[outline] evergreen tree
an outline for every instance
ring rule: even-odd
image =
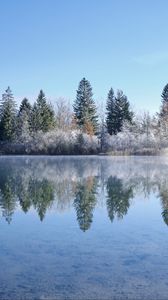
[[[160,115],[159,115],[161,119],[168,118],[168,85],[167,83],[163,89],[161,96],[162,102],[160,111]]]
[[[84,78],[80,81],[78,88],[75,102],[74,103],[73,107],[75,115],[76,122],[78,127],[87,133],[96,133],[98,128],[98,118],[96,112],[96,106],[92,97],[93,97],[92,88],[90,82]]]
[[[14,139],[15,135],[16,119],[16,106],[12,92],[9,86],[2,96],[2,98],[0,108],[0,136],[1,140],[6,140],[10,141]]]
[[[18,114],[17,123],[17,135],[20,141],[24,142],[25,141],[30,138],[30,122],[31,110],[31,106],[27,98],[24,98],[21,103]]]
[[[19,110],[19,114],[20,114],[24,111],[26,111],[27,115],[30,115],[32,107],[31,108],[31,104],[30,104],[28,99],[26,98],[24,98],[21,103],[20,106]]]
[[[113,89],[111,88],[109,91],[107,99],[107,103],[106,108],[107,112],[106,119],[106,124],[108,132],[110,135],[115,134],[117,133],[116,126],[115,124],[117,119],[115,108],[115,98]]]
[[[159,134],[161,138],[162,136],[162,140],[167,140],[168,132],[168,85],[167,83],[163,89],[161,96],[161,104],[160,111],[158,115],[158,124]]]
[[[116,134],[122,130],[122,128],[124,121],[127,121],[132,122],[133,114],[130,110],[130,106],[129,101],[128,101],[126,96],[122,93],[124,92],[120,90],[117,91],[117,94],[114,98],[114,93],[112,89],[111,88],[108,94],[106,110],[107,109],[106,125],[107,125],[108,132],[110,135],[115,134]]]
[[[103,150],[103,152],[107,150],[108,146],[108,133],[106,124],[104,120],[102,120],[100,126],[99,139],[100,145],[100,149],[102,153]]]
[[[31,132],[38,132],[36,131],[40,130],[39,122],[39,118],[38,113],[37,103],[35,102],[32,108],[30,118],[30,126]]]
[[[162,92],[161,98],[163,99],[161,100],[168,103],[168,84],[166,84]]]
[[[36,102],[35,102],[33,107],[32,110],[31,119],[31,123],[32,131],[37,132],[35,131],[40,131],[46,132],[52,129],[55,125],[55,117],[54,112],[50,104],[48,103],[47,103],[45,95],[43,91],[41,89],[40,92]]]

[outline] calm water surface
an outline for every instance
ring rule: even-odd
[[[168,299],[168,158],[160,157],[113,157],[0,157],[0,299],[142,299]]]

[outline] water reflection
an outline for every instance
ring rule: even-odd
[[[126,215],[136,196],[140,195],[147,198],[152,193],[156,194],[160,199],[162,207],[162,216],[164,221],[168,226],[168,160],[160,158],[116,158],[90,157],[86,158],[82,157],[75,158],[69,157],[59,157],[55,158],[41,157],[28,158],[20,157],[0,157],[0,215],[10,224],[16,210],[21,209],[26,214],[31,208],[36,211],[42,222],[47,212],[51,210],[55,212],[63,212],[71,208],[75,209],[77,221],[81,230],[85,231],[90,228],[94,217],[94,210],[96,206],[106,206],[108,217],[112,223],[115,218],[120,219]]]
[[[111,221],[111,223],[116,215],[118,219],[124,218],[122,217],[127,214],[128,209],[130,205],[130,199],[133,198],[133,189],[131,186],[127,187],[124,185],[123,180],[120,179],[116,177],[110,176],[107,181],[106,190],[107,188],[107,207],[108,215]]]
[[[78,222],[81,230],[85,231],[89,229],[91,225],[93,216],[93,211],[95,207],[96,203],[96,194],[98,183],[98,179],[95,177],[88,177],[77,184],[75,192],[74,206],[76,211],[77,217]]]

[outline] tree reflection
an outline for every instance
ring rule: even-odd
[[[49,180],[45,179],[40,180],[40,179],[33,178],[33,174],[29,175],[26,178],[25,169],[20,173],[16,172],[12,169],[8,169],[8,172],[1,173],[2,175],[0,179],[0,206],[2,213],[2,215],[6,220],[9,224],[11,222],[13,213],[19,204],[23,211],[27,213],[31,207],[34,207],[38,214],[41,221],[44,219],[47,209],[50,208],[54,200],[54,190],[53,185]],[[11,173],[8,177],[7,173]],[[29,169],[26,170],[29,171]]]
[[[106,200],[108,215],[112,223],[113,220],[116,215],[118,218],[123,218],[123,216],[127,214],[128,209],[130,205],[129,199],[133,197],[133,192],[132,187],[127,187],[129,188],[124,187],[124,186],[121,179],[119,179],[116,177],[110,176],[107,181],[107,187],[106,185],[107,193],[107,202]]]
[[[77,184],[74,202],[74,206],[76,210],[77,218],[81,231],[85,231],[89,229],[91,225],[93,217],[93,211],[95,207],[96,203],[96,196],[97,186],[98,182],[96,177],[90,177],[86,179]]]
[[[51,184],[51,183],[44,179],[42,181],[34,180],[31,179],[29,183],[29,196],[31,200],[34,207],[38,213],[39,216],[41,221],[43,220],[45,215],[48,208],[50,208],[54,200],[54,192],[53,187]]]
[[[41,221],[43,220],[48,210],[52,208],[56,212],[63,212],[73,206],[75,209],[79,226],[82,231],[87,231],[91,226],[93,218],[93,213],[96,203],[100,206],[107,206],[109,220],[113,221],[115,217],[122,218],[127,213],[130,206],[130,200],[133,196],[141,195],[143,199],[147,196],[148,197],[151,193],[159,195],[162,205],[162,216],[164,221],[168,226],[168,182],[167,178],[168,170],[165,160],[157,163],[153,160],[148,158],[142,160],[140,159],[103,158],[89,157],[75,158],[69,157],[45,158],[17,157],[7,158],[4,157],[0,159],[0,215],[10,224],[14,213],[19,208],[26,213],[33,208],[38,214]]]
[[[167,182],[164,182],[164,186],[163,183],[161,186],[160,184],[159,191],[159,196],[161,200],[162,208],[162,216],[164,221],[167,226],[168,224],[168,186]]]
[[[14,192],[12,187],[13,187],[11,179],[8,177],[6,178],[8,179],[1,188],[0,197],[0,206],[2,210],[2,215],[6,220],[9,224],[11,222],[13,213],[14,213],[16,206],[16,201]]]

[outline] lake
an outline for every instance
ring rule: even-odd
[[[94,156],[62,157],[20,157],[5,157],[0,157],[0,299],[115,299],[168,299],[168,293],[168,157],[98,157]]]

